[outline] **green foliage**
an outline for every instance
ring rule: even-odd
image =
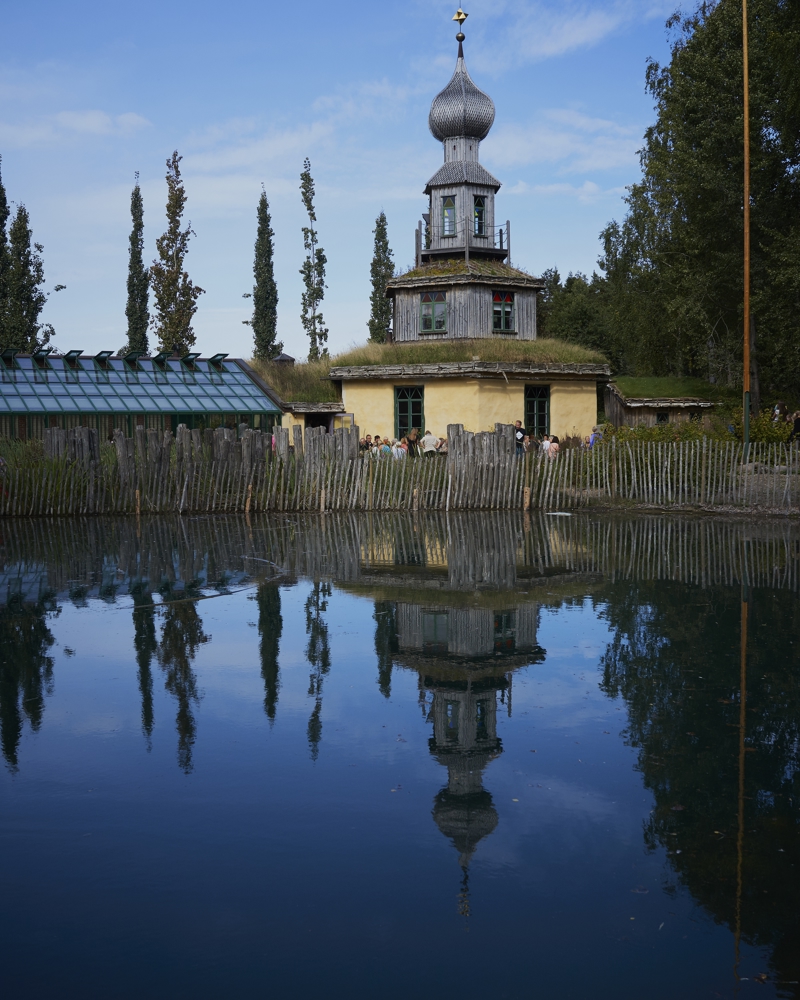
[[[615,370],[621,370],[623,351],[622,345],[615,341],[613,327],[608,320],[608,309],[605,281],[595,273],[590,279],[580,273],[570,273],[563,284],[557,268],[550,268],[542,274],[546,286],[540,295],[536,326],[540,335],[577,344],[602,353],[612,360]]]
[[[244,322],[252,326],[254,338],[254,358],[263,361],[267,361],[279,355],[283,349],[283,343],[277,341],[277,315],[278,293],[274,273],[274,235],[266,192],[262,189],[257,210],[257,234],[255,246],[253,271],[255,279],[253,290],[253,318]]]
[[[604,442],[608,443],[613,437],[620,441],[635,441],[668,443],[684,441],[697,441],[705,437],[724,440],[734,440],[734,436],[728,431],[725,423],[717,422],[711,431],[704,429],[702,423],[691,421],[676,423],[657,424],[653,426],[638,425],[633,427],[625,426],[616,427],[608,422],[601,426]]]
[[[0,171],[0,347],[5,347],[5,319],[7,310],[10,261],[7,232],[7,224],[10,213],[5,189],[2,180],[2,175]],[[2,165],[2,157],[0,157],[0,168]]]
[[[389,247],[386,215],[382,210],[377,218],[374,233],[374,251],[370,269],[372,289],[370,301],[371,310],[368,325],[370,341],[384,344],[392,315],[392,303],[386,296],[387,283],[394,275],[393,251]]]
[[[143,211],[143,201],[137,173],[135,185],[132,192],[130,206],[132,222],[132,228],[129,240],[129,266],[127,284],[127,302],[126,306],[127,328],[127,350],[147,353],[148,349],[147,329],[149,322],[149,295],[150,275],[144,264]]]
[[[318,234],[313,225],[317,221],[313,202],[315,193],[315,186],[310,171],[310,160],[306,157],[301,175],[301,197],[309,219],[309,226],[302,228],[306,258],[300,271],[305,287],[301,302],[301,322],[309,337],[310,343],[308,359],[314,361],[328,355],[326,344],[329,330],[324,326],[322,313],[317,311],[324,298],[325,286],[325,269],[327,261],[324,251],[318,244]]]
[[[166,209],[168,223],[167,230],[156,242],[159,259],[152,263],[150,274],[155,302],[155,311],[151,323],[161,349],[183,353],[193,346],[196,338],[191,323],[197,308],[197,300],[204,290],[194,285],[184,267],[190,236],[195,235],[189,222],[184,230],[181,223],[186,201],[186,196],[180,172],[181,157],[176,150],[166,162],[168,195]]]
[[[792,430],[792,423],[784,421],[773,423],[771,410],[763,410],[757,414],[750,416],[750,441],[760,443],[787,443]],[[741,406],[732,413],[731,422],[735,428],[737,439],[743,439],[743,408]]]
[[[51,324],[41,324],[39,318],[48,296],[43,290],[44,274],[41,244],[33,243],[29,215],[24,205],[20,204],[11,223],[8,240],[7,266],[4,278],[5,290],[4,310],[0,324],[0,346],[27,352],[32,352],[47,345],[55,332]]]
[[[642,179],[629,190],[625,221],[609,223],[602,235],[604,250],[600,264],[606,275],[607,322],[623,346],[619,357],[609,348],[614,364],[633,374],[696,375],[726,385],[741,385],[743,272],[743,140],[741,4],[703,3],[691,17],[673,16],[667,24],[677,32],[669,65],[648,64],[646,85],[656,104],[657,120],[647,131],[641,157]],[[800,380],[800,214],[800,101],[796,70],[800,55],[800,6],[780,0],[750,0],[752,255],[753,314],[755,319],[753,381],[754,401],[758,410],[759,378],[768,394],[793,395]]]

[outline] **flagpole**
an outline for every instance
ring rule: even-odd
[[[742,0],[743,76],[744,156],[744,176],[743,193],[744,215],[744,285],[743,308],[744,343],[743,358],[743,437],[745,449],[749,449],[750,437],[750,401],[751,397],[750,384],[750,159],[749,96],[749,56],[747,0]]]

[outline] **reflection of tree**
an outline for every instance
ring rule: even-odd
[[[322,679],[330,670],[330,655],[328,627],[322,615],[327,611],[328,599],[331,595],[331,588],[329,584],[315,582],[305,603],[306,631],[309,637],[306,653],[307,658],[312,668],[310,676],[308,695],[315,698],[315,704],[308,724],[307,735],[312,759],[317,760],[322,732],[321,710],[322,706]]]
[[[259,587],[256,597],[259,610],[258,628],[261,639],[260,644],[261,672],[265,687],[264,709],[270,721],[274,722],[280,686],[279,665],[279,642],[282,632],[281,600],[278,584],[264,583]]]
[[[17,770],[19,744],[21,739],[24,716],[28,719],[32,729],[37,732],[41,724],[44,707],[44,695],[52,693],[54,660],[46,654],[55,641],[47,624],[47,616],[60,613],[48,595],[42,598],[34,605],[26,605],[18,598],[14,598],[0,610],[0,742],[5,760],[12,772]]]
[[[199,645],[208,641],[209,637],[203,632],[201,619],[197,610],[197,601],[188,596],[194,590],[189,586],[185,592],[173,591],[169,588],[161,589],[164,605],[161,641],[158,650],[159,664],[165,672],[165,687],[178,701],[176,724],[178,735],[178,764],[186,774],[192,770],[192,751],[196,736],[196,725],[191,706],[199,701],[196,678],[191,665]]]
[[[375,648],[378,664],[378,683],[381,694],[388,699],[391,694],[391,680],[393,657],[398,651],[396,604],[390,601],[375,601],[373,617],[376,623],[375,636]]]
[[[155,608],[149,588],[138,582],[131,589],[134,606],[133,612],[134,642],[138,671],[138,681],[141,699],[141,716],[142,728],[147,740],[149,750],[154,723],[153,692],[153,683],[151,669],[152,660],[158,649],[155,621]]]
[[[685,586],[642,583],[614,586],[605,612],[615,633],[603,659],[605,692],[625,698],[629,713],[628,741],[639,750],[639,766],[657,804],[644,830],[648,847],[664,846],[678,878],[716,918],[734,928],[736,917],[739,768],[739,671],[740,595],[729,589],[696,590],[689,604]],[[743,939],[771,949],[773,964],[783,982],[800,980],[800,909],[797,905],[800,879],[800,664],[797,639],[790,646],[788,637],[800,635],[800,602],[790,593],[758,591],[750,599],[744,783],[741,924]]]

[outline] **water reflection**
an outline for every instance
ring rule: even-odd
[[[52,595],[40,592],[34,602],[24,602],[19,588],[13,588],[8,594],[5,606],[0,609],[0,742],[4,758],[11,772],[18,769],[18,752],[23,729],[23,722],[26,718],[34,732],[41,727],[45,706],[45,695],[52,693],[54,660],[48,653],[55,642],[47,620],[58,615],[59,611]]]
[[[142,731],[149,748],[157,722],[154,709],[155,663],[174,702],[179,768],[192,772],[200,695],[194,661],[209,638],[203,623],[203,600],[246,587],[258,607],[258,659],[251,668],[263,680],[263,710],[272,725],[279,711],[281,644],[286,642],[280,589],[306,580],[302,649],[309,668],[307,750],[316,761],[323,745],[323,698],[326,679],[334,670],[328,614],[334,585],[373,602],[371,634],[378,690],[388,700],[400,671],[412,671],[430,732],[429,753],[443,769],[440,789],[431,788],[433,822],[452,845],[462,871],[460,910],[469,913],[469,866],[500,820],[487,784],[504,746],[498,734],[498,712],[511,716],[515,674],[546,657],[538,641],[541,609],[588,597],[612,633],[600,662],[602,691],[627,705],[626,741],[637,751],[641,782],[655,800],[643,832],[646,849],[665,853],[670,873],[669,893],[685,887],[716,921],[740,933],[743,941],[770,948],[776,982],[800,981],[800,875],[800,601],[800,530],[790,523],[671,518],[529,517],[514,515],[373,517],[160,519],[21,523],[2,543],[0,630],[0,735],[6,767],[17,772],[23,726],[40,729],[54,678],[52,619],[66,602],[121,604],[130,608]],[[748,638],[746,686],[741,673],[742,583],[747,585]]]
[[[495,610],[489,606],[465,608],[443,604],[427,605],[382,602],[379,614],[387,618],[379,627],[386,631],[388,622],[395,624],[395,638],[383,644],[395,646],[393,653],[385,649],[383,665],[379,660],[379,669],[386,670],[386,661],[417,673],[422,706],[434,732],[429,741],[430,754],[447,770],[447,783],[435,797],[432,813],[436,825],[455,847],[463,876],[459,898],[459,911],[469,916],[468,867],[479,843],[495,830],[499,819],[490,793],[483,786],[485,768],[502,753],[502,743],[497,733],[498,697],[511,718],[513,671],[545,659],[545,651],[537,643],[538,606],[528,602]]]

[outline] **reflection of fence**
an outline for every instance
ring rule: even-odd
[[[800,512],[800,461],[796,445],[752,444],[746,452],[742,444],[709,440],[666,443],[610,441],[590,450],[568,449],[552,459],[542,453],[517,456],[511,427],[498,425],[495,432],[471,434],[458,425],[448,427],[449,455],[400,459],[363,456],[358,449],[358,428],[341,429],[328,436],[322,429],[294,430],[291,446],[288,430],[277,428],[274,447],[268,435],[246,429],[189,430],[181,424],[176,435],[138,428],[134,439],[115,432],[113,445],[99,446],[96,432],[85,428],[45,431],[44,455],[34,459],[17,448],[9,458],[0,487],[0,514],[21,516],[107,513],[407,510],[462,510],[561,509],[628,504],[706,509],[755,509],[785,512]]]
[[[557,519],[544,513],[503,512],[475,514],[430,512],[422,515],[398,514],[390,518],[344,513],[327,517],[280,516],[193,518],[170,517],[24,520],[3,541],[4,564],[0,572],[0,604],[14,598],[34,602],[48,592],[80,602],[93,598],[110,601],[127,592],[151,593],[163,589],[223,590],[259,580],[292,580],[300,577],[374,586],[381,580],[391,587],[429,593],[433,604],[447,603],[446,593],[492,589],[513,594],[512,604],[527,601],[530,588],[542,584],[548,591],[574,574],[582,579],[580,594],[592,589],[591,579],[673,581],[701,586],[742,584],[800,591],[800,525],[787,519],[689,518],[646,514],[633,518],[575,516]]]

